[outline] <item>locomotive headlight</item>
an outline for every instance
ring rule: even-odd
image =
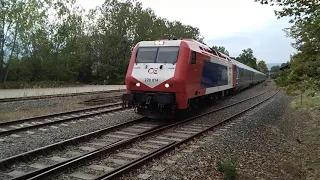
[[[155,41],[155,45],[163,45],[164,43],[164,41]]]
[[[167,83],[165,85],[166,88],[169,88],[170,85]]]
[[[140,83],[139,82],[135,84],[137,85],[135,86],[140,87]]]

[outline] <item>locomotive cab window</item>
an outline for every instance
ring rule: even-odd
[[[160,47],[158,51],[158,55],[157,58],[156,63],[175,63],[177,59],[179,47]]]
[[[191,64],[196,64],[196,52],[195,51],[191,51]]]
[[[178,55],[179,47],[140,47],[138,50],[136,57],[136,63],[175,63],[177,60]]]
[[[138,50],[136,58],[136,62],[139,63],[154,63],[155,59],[156,59],[158,48],[154,47],[140,47]]]

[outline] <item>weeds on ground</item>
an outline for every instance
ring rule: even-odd
[[[217,166],[219,171],[224,174],[224,179],[227,180],[234,180],[236,178],[237,174],[237,168],[236,170],[238,163],[237,158],[234,156],[230,156],[232,157],[226,158],[222,160],[221,159],[217,161]]]
[[[315,94],[311,95],[311,94],[307,92],[302,95],[302,100],[301,102],[301,97],[300,95],[296,97],[296,98],[293,102],[293,104],[295,107],[304,109],[311,110],[313,112],[320,114],[320,94]]]

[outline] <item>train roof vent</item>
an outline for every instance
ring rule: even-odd
[[[209,48],[211,49],[204,48],[200,46],[199,47],[200,49],[207,52],[219,57],[223,59],[225,59],[229,61],[230,61],[230,58],[228,57],[226,57],[220,53],[221,52],[214,50],[216,49]]]
[[[213,49],[210,50],[212,50],[212,54],[218,56],[217,52]]]
[[[217,52],[219,57],[224,58],[222,59],[226,59],[226,57],[222,55],[218,50]]]

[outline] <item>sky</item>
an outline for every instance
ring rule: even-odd
[[[154,10],[156,15],[167,19],[171,21],[175,20],[180,21],[184,24],[190,25],[199,28],[201,33],[205,38],[204,42],[210,46],[214,45],[219,46],[224,46],[229,52],[231,56],[237,56],[241,53],[243,49],[252,48],[255,56],[259,60],[263,60],[267,63],[279,63],[288,62],[290,55],[296,51],[290,44],[294,41],[286,36],[282,29],[289,27],[288,19],[277,19],[274,13],[274,7],[263,5],[254,2],[254,0],[199,0],[195,1],[187,0],[163,0],[159,1],[151,0],[137,0],[142,3],[144,8],[150,8]],[[77,3],[87,10],[103,4],[104,0],[77,0]]]

